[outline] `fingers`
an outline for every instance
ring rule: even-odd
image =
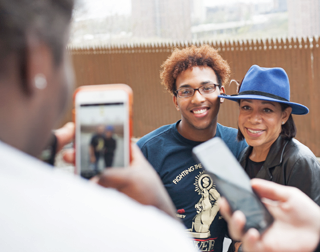
[[[62,156],[64,161],[68,163],[75,164],[75,153],[74,149],[67,149],[63,151]]]
[[[231,218],[231,214],[232,215],[230,207],[227,201],[224,197],[221,197],[219,201],[220,211],[221,214],[227,222],[229,222]]]
[[[129,169],[119,168],[110,168],[106,169],[101,173],[97,182],[100,185],[104,187],[109,187],[114,188],[120,190],[127,185],[130,178],[131,171]]]
[[[99,177],[98,184],[105,187],[110,187],[115,188],[119,190],[123,187],[127,185],[132,177],[137,175],[137,168],[142,168],[143,170],[146,166],[147,165],[143,165],[147,162],[145,159],[139,148],[136,144],[131,144],[132,150],[132,156],[133,158],[131,166],[135,170],[123,168],[116,168],[118,169],[111,168],[105,169]],[[136,174],[132,174],[133,171]]]
[[[220,208],[220,212],[227,222],[228,222],[229,232],[232,238],[236,240],[241,240],[243,233],[244,228],[246,221],[246,219],[243,213],[239,211],[236,211],[232,214],[228,203],[226,199],[222,197],[219,201]]]
[[[142,164],[141,163],[141,162],[143,163],[147,162],[139,147],[135,144],[132,143],[131,145],[132,157],[132,161],[131,165],[133,166]]]
[[[276,201],[285,201],[290,197],[292,188],[283,186],[275,183],[260,179],[252,179],[251,182],[252,188],[258,193],[261,198],[265,198]]]
[[[260,235],[259,233],[256,229],[250,228],[243,237],[242,242],[243,250],[245,251],[249,251],[262,252],[264,251],[264,247],[263,249],[260,239]]]
[[[242,241],[243,245],[243,250],[246,251],[253,251],[258,252],[263,251],[261,243],[259,240],[260,236],[259,232],[255,229],[250,229],[244,234],[243,232],[246,221],[244,214],[240,211],[236,211],[232,214],[231,215],[231,210],[228,203],[226,199],[222,197],[219,202],[220,206],[220,212],[228,223],[228,226],[229,232],[231,236],[234,240]]]
[[[138,147],[134,144],[132,144],[132,153],[133,159],[130,168],[109,168],[103,171],[103,172],[99,177],[98,184],[105,187],[110,187],[116,189],[142,204],[154,206],[163,211],[174,218],[176,218],[175,214],[176,212],[175,208],[157,173],[145,158]]]
[[[58,146],[57,151],[60,151],[63,147],[64,146],[69,143],[74,139],[75,133],[75,128],[74,123],[70,122],[67,122],[62,128],[55,130],[54,134],[56,135],[58,142]]]
[[[244,215],[241,211],[235,211],[232,216],[232,217],[228,223],[229,231],[230,235],[236,240],[241,240],[243,235],[243,232],[246,221],[246,219]]]
[[[91,178],[90,181],[91,182],[96,183],[94,184],[98,184],[99,180],[99,176],[95,176]]]

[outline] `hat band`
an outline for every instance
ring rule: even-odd
[[[282,97],[268,93],[260,91],[256,91],[250,90],[249,91],[245,91],[238,93],[240,94],[235,94],[231,96],[246,95],[259,95],[268,97],[284,101],[290,101]]]

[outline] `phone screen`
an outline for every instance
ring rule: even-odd
[[[239,210],[243,212],[246,217],[245,231],[251,228],[255,228],[261,233],[272,223],[273,219],[272,217],[263,204],[258,196],[252,191],[248,191],[218,177],[214,174],[210,172],[207,173],[213,178],[218,190],[222,196],[226,198],[233,212],[234,211]]]
[[[128,117],[125,105],[123,102],[113,102],[111,103],[80,104],[77,111],[77,119],[79,124],[80,136],[78,139],[80,146],[80,175],[85,178],[91,179],[90,178],[98,174],[107,167],[123,167],[127,165],[125,161],[126,157],[125,150],[125,126]]]
[[[216,137],[204,143],[199,145],[192,150],[195,157],[202,165],[206,171],[212,178],[217,187],[219,193],[227,199],[232,211],[241,210],[246,217],[246,221],[245,230],[252,228],[256,228],[261,233],[273,222],[273,218],[259,198],[252,189],[250,183],[250,179],[226,145],[220,138]]]

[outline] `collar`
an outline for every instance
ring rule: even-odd
[[[272,176],[269,170],[274,167],[277,166],[282,163],[283,159],[284,151],[289,141],[279,136],[275,142],[272,145],[270,149],[266,159],[259,173],[264,171],[268,173],[269,177],[272,178]],[[240,158],[240,163],[242,167],[246,167],[247,163],[247,159],[252,151],[253,147],[249,146],[250,147],[246,148]],[[258,176],[256,177],[261,177],[259,176]]]
[[[278,165],[282,163],[283,159],[284,151],[289,141],[279,136],[278,138],[272,145],[267,156],[264,166],[265,167],[269,169]]]
[[[195,146],[201,143],[204,143],[201,141],[194,141],[186,138],[181,135],[178,131],[178,125],[181,121],[182,120],[178,120],[176,123],[172,124],[172,127],[174,135],[181,141],[185,143],[190,144]],[[216,136],[221,138],[221,124],[217,123],[216,129],[216,133],[214,137],[212,138],[216,137]]]

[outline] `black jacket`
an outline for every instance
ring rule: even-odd
[[[286,140],[280,136],[273,144],[270,149],[266,159],[256,178],[259,178],[275,182],[279,184],[291,186],[298,188],[306,194],[320,206],[320,164],[310,149],[295,139]],[[239,158],[240,163],[245,169],[247,160],[252,150],[251,145],[242,151]]]

